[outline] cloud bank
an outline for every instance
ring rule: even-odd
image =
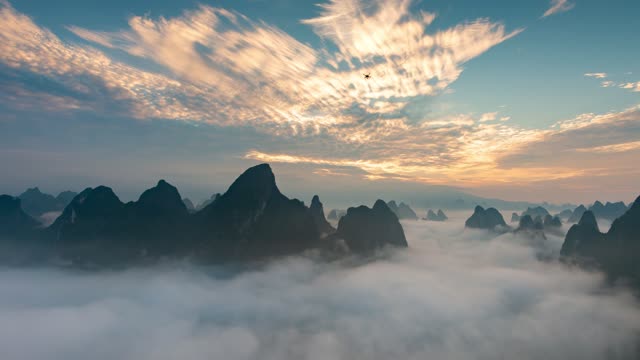
[[[374,359],[486,359],[507,358],[530,359],[637,359],[637,341],[640,334],[640,314],[636,300],[622,288],[603,289],[600,276],[536,259],[542,253],[557,254],[562,239],[551,236],[546,244],[533,244],[509,234],[493,239],[487,232],[463,230],[463,214],[451,214],[454,220],[446,223],[416,222],[404,224],[412,248],[370,263],[318,263],[309,258],[291,257],[257,269],[202,268],[180,263],[157,268],[97,273],[77,273],[47,270],[0,269],[0,347],[7,359],[146,359]]]

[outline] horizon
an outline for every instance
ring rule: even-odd
[[[640,23],[634,15],[640,5],[617,0],[606,4],[594,1],[540,0],[523,6],[502,0],[478,4],[472,1],[342,0],[314,1],[291,7],[293,0],[261,1],[114,2],[107,9],[97,2],[28,0],[19,2],[2,0],[0,4],[0,89],[0,166],[8,170],[0,180],[0,193],[16,194],[36,185],[48,193],[104,185],[111,187],[124,199],[132,199],[161,178],[179,187],[184,197],[201,199],[224,190],[239,173],[253,165],[268,161],[273,167],[283,192],[307,201],[316,193],[356,202],[381,196],[401,199],[408,192],[461,191],[480,197],[513,201],[588,204],[598,200],[632,202],[638,195],[640,144],[640,64],[640,38],[630,36]]]

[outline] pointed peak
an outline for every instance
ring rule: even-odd
[[[484,210],[484,208],[482,206],[478,205],[474,208],[474,213],[483,212]]]
[[[159,187],[164,187],[171,186],[170,184],[163,179],[160,179],[157,184],[156,186]]]
[[[314,204],[321,204],[320,201],[319,197],[318,195],[314,195],[311,202],[312,206]]]
[[[592,211],[588,210],[589,211],[585,211],[579,221],[578,225],[596,229],[597,230],[599,230],[597,222],[594,214]]]
[[[378,209],[383,209],[390,210],[388,205],[383,200],[379,199],[374,203],[373,209],[375,210]],[[389,203],[391,203],[395,204],[395,202],[393,200]]]

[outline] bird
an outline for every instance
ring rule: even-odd
[[[370,79],[371,75],[370,77],[370,73],[365,73],[367,74],[363,74],[365,80],[366,78],[367,80]]]

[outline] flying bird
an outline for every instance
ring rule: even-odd
[[[367,80],[370,79],[371,75],[370,77],[370,73],[366,73],[368,74],[363,74],[365,80],[366,78]]]

